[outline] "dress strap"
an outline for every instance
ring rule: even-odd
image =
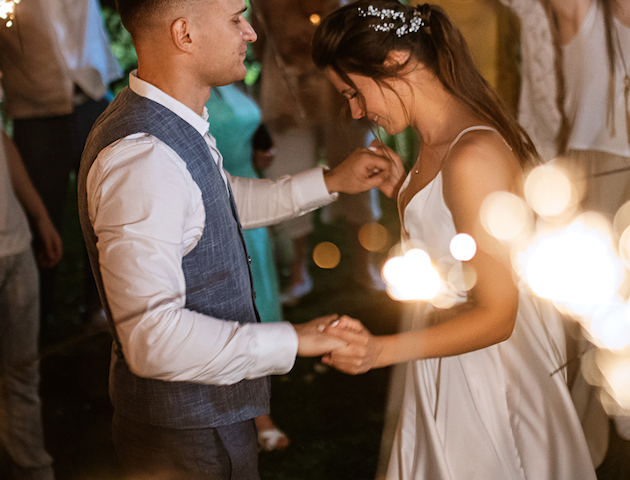
[[[448,151],[450,154],[450,151],[461,138],[463,135],[471,131],[478,130],[483,130],[496,132],[498,135],[499,133],[495,128],[487,126],[480,125],[478,126],[472,126],[465,129],[460,132],[451,144]],[[505,140],[503,140],[504,142],[505,144]]]

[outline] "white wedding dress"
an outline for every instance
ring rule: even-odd
[[[476,351],[456,356],[410,362],[407,366],[403,402],[387,474],[389,480],[576,480],[595,479],[595,474],[582,429],[567,388],[563,369],[552,375],[566,361],[562,320],[553,307],[521,291],[514,332],[507,341]],[[430,183],[412,198],[403,214],[403,236],[412,242],[421,242],[433,261],[438,263],[443,279],[450,268],[462,268],[449,252],[449,244],[456,232],[451,214],[443,199],[441,171]],[[430,303],[419,302],[414,308],[412,329],[420,329],[434,307]],[[466,292],[452,291],[460,303],[466,301]],[[468,131],[487,127],[472,127],[461,132],[450,148]],[[409,176],[400,190],[407,188]]]

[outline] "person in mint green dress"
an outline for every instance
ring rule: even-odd
[[[255,101],[234,84],[214,88],[206,105],[208,111],[209,133],[216,138],[217,147],[223,157],[223,167],[233,176],[253,178],[258,176],[252,160],[254,155],[253,138],[260,124],[261,116],[260,110]],[[271,242],[267,228],[243,230],[246,246],[251,259],[251,267],[256,298],[256,304],[262,322],[274,322],[283,320],[279,294],[278,278],[274,261]],[[276,428],[268,414],[256,419],[260,449],[267,451],[284,448],[289,442],[285,434]],[[269,152],[257,152],[259,158],[269,157]]]

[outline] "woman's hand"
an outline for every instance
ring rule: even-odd
[[[265,150],[261,150],[253,149],[252,160],[255,169],[259,171],[263,171],[270,167],[273,163],[275,159],[275,153],[273,149]]]
[[[297,355],[303,357],[315,357],[323,355],[330,354],[333,350],[345,347],[347,345],[345,341],[325,333],[325,329],[327,328],[338,319],[338,315],[327,315],[329,316],[320,317],[303,324],[294,324],[293,326],[296,332],[298,339],[298,346]]]
[[[399,190],[406,176],[406,172],[401,161],[400,156],[382,142],[378,140],[373,140],[370,144],[369,149],[378,155],[385,158],[390,162],[389,171],[389,176],[385,182],[378,187],[388,198],[397,198]]]
[[[326,327],[325,332],[330,336],[346,343],[347,346],[333,351],[322,358],[322,362],[339,370],[345,373],[352,374],[359,374],[367,372],[371,369],[379,366],[378,361],[383,348],[381,339],[372,335],[359,321],[346,316],[342,316],[337,320]]]

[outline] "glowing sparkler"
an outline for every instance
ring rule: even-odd
[[[396,256],[387,261],[383,268],[383,276],[389,288],[388,291],[393,298],[404,301],[417,300],[429,300],[435,297],[439,293],[442,286],[442,282],[438,272],[432,264],[431,260],[428,254],[420,249],[415,248],[410,250],[403,256]]]
[[[524,185],[525,202],[519,196],[506,192],[495,192],[484,200],[480,214],[480,224],[486,232],[503,246],[511,249],[514,268],[521,281],[537,296],[551,300],[561,312],[579,323],[585,335],[596,347],[582,357],[582,370],[587,381],[600,388],[603,404],[609,414],[628,415],[630,411],[630,202],[619,209],[613,223],[598,213],[580,211],[579,204],[584,189],[577,174],[548,163],[531,171]],[[474,256],[476,248],[494,247],[480,236],[483,244],[477,245],[474,238],[464,235],[458,235],[452,239],[450,247],[452,258],[461,262],[443,271],[440,259],[431,259],[425,251],[415,248],[402,255],[398,253],[384,265],[383,274],[390,296],[398,300],[424,300],[439,308],[448,308],[455,297],[450,294],[469,290],[475,286],[476,275],[472,266],[465,262]],[[432,261],[445,273],[442,279]]]
[[[20,3],[20,0],[0,0],[0,17],[5,23],[6,27],[10,27],[13,25],[14,21],[15,10],[15,6]]]

